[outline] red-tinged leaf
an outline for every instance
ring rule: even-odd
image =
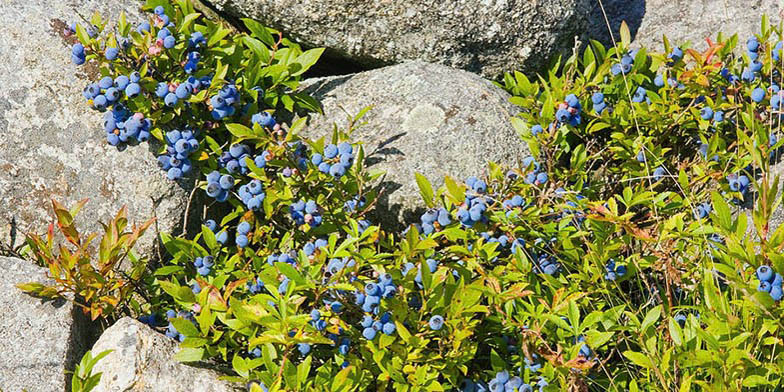
[[[58,202],[56,200],[52,199],[53,210],[57,218],[58,224],[62,226],[70,226],[73,222],[73,218],[68,210]]]
[[[236,288],[245,284],[245,283],[248,279],[247,278],[243,278],[236,281],[234,281],[228,284],[225,292],[223,296],[227,302],[233,292]]]

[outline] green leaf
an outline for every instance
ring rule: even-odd
[[[202,238],[209,249],[214,252],[216,250],[220,247],[217,241],[215,234],[206,226],[202,224]]]
[[[648,311],[641,325],[640,331],[644,331],[650,326],[654,324],[659,318],[661,314],[662,310],[661,304]]]
[[[264,63],[268,63],[271,56],[270,51],[262,42],[255,38],[248,36],[242,36],[242,43],[252,51],[258,57],[260,61]]]
[[[226,129],[228,129],[230,133],[240,140],[256,137],[255,133],[251,129],[244,125],[235,123],[226,124]]]
[[[463,186],[458,185],[456,181],[449,176],[445,176],[445,184],[448,191],[451,196],[457,204],[462,204],[465,200],[465,190]]]
[[[201,335],[196,327],[191,321],[180,318],[176,318],[169,320],[179,333],[181,333],[187,337],[196,337]]]
[[[182,362],[194,362],[201,361],[205,356],[205,352],[204,348],[182,348],[172,357],[176,360]]]
[[[743,381],[743,387],[755,387],[763,385],[774,385],[764,377],[759,375],[748,375]]]
[[[416,181],[419,187],[420,193],[426,205],[431,208],[434,206],[434,192],[431,184],[425,176],[417,172],[415,173]]]
[[[620,30],[621,40],[627,49],[631,42],[631,36],[629,28],[625,21],[622,21],[620,28]]]
[[[262,25],[258,22],[254,20],[246,18],[241,19],[250,32],[251,32],[252,36],[259,39],[267,45],[271,47],[275,45],[275,41],[272,35],[266,27]]]
[[[318,60],[323,53],[326,48],[315,48],[306,51],[300,55],[296,58],[295,63],[300,65],[300,69],[297,71],[291,74],[291,76],[298,76],[302,74],[312,67]]]
[[[634,363],[635,365],[646,368],[653,368],[654,366],[653,362],[649,358],[643,354],[638,352],[630,351],[623,351],[623,355]]]

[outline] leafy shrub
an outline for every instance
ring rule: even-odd
[[[113,318],[120,309],[128,305],[135,288],[141,281],[147,269],[146,259],[137,257],[131,252],[136,242],[153,222],[152,218],[140,226],[134,226],[127,231],[127,211],[123,207],[111,221],[103,225],[105,233],[101,240],[97,250],[97,257],[94,261],[93,242],[97,234],[89,234],[86,238],[75,228],[74,217],[85,204],[85,199],[69,210],[53,199],[53,210],[57,220],[57,228],[70,245],[61,245],[56,248],[54,224],[50,224],[45,238],[32,233],[27,235],[27,250],[29,255],[34,258],[38,265],[48,268],[48,275],[56,283],[51,286],[34,282],[19,284],[19,288],[28,293],[47,298],[67,298],[72,301],[94,320],[100,317]]]
[[[79,364],[76,365],[71,381],[71,392],[90,392],[96,387],[102,377],[102,373],[92,374],[93,367],[97,364],[98,361],[112,352],[111,350],[106,350],[93,357],[91,351],[87,351],[82,358]]]
[[[200,19],[184,1],[175,8],[152,1],[159,27],[131,34],[130,64],[142,67],[141,94],[129,101],[150,123],[138,126],[168,144],[160,164],[176,179],[185,159],[193,155],[205,193],[232,210],[217,221],[207,220],[195,238],[161,236],[171,258],[155,272],[149,291],[158,293],[143,320],[181,341],[180,361],[217,360],[232,364],[234,380],[248,382],[249,390],[541,390],[734,390],[780,384],[781,275],[784,229],[770,227],[772,213],[779,204],[779,181],[770,167],[777,161],[781,98],[781,30],[763,21],[761,34],[746,43],[745,54],[736,54],[737,37],[718,37],[705,53],[664,43],[664,55],[631,48],[627,28],[618,47],[606,49],[596,42],[534,81],[519,73],[507,75],[503,83],[524,111],[512,121],[534,154],[512,169],[490,164],[485,178],[445,179],[445,186],[435,191],[423,176],[416,176],[427,210],[405,233],[387,233],[362,217],[376,205],[372,174],[365,169],[362,145],[348,143],[352,129],[334,130],[330,141],[301,138],[302,120],[287,128],[262,112],[256,88],[260,79],[268,109],[310,105],[309,99],[270,86],[296,87],[297,77],[319,56],[288,43],[288,56],[262,37],[269,29],[247,27],[266,45],[260,48],[246,35],[230,36],[227,29]],[[199,73],[213,75],[207,88],[170,107],[154,96],[159,70],[172,69],[178,82],[187,81],[188,36],[198,30],[211,49],[200,51]],[[104,41],[76,28],[88,54],[75,50],[74,62],[98,57]],[[175,24],[174,47],[149,52],[153,39],[169,21]],[[247,111],[226,109],[225,98],[251,103]],[[102,73],[118,68],[101,59]],[[255,74],[260,59],[267,71]],[[144,48],[152,57],[140,63]]]

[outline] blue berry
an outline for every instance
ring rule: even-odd
[[[126,96],[130,98],[133,98],[139,95],[141,91],[141,89],[140,85],[133,81],[126,87],[125,92]]]
[[[110,61],[114,60],[118,57],[119,53],[119,49],[117,48],[111,48],[111,47],[106,49],[105,54],[105,58]]]
[[[757,87],[752,91],[751,95],[751,99],[755,102],[759,103],[760,102],[764,99],[765,95],[765,91],[763,88]]]
[[[375,337],[377,332],[374,328],[370,327],[365,327],[362,333],[362,334],[365,339],[369,340],[373,340]]]
[[[443,317],[439,315],[435,315],[430,318],[429,323],[429,327],[433,330],[439,330],[443,327],[444,323],[444,319]]]
[[[762,281],[771,282],[774,278],[774,271],[769,267],[765,265],[761,265],[756,271],[756,275],[758,279]]]

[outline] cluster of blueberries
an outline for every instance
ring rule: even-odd
[[[176,318],[182,318],[190,321],[195,324],[196,324],[195,318],[192,312],[188,312],[184,311],[177,312],[171,309],[166,312],[167,321]],[[180,342],[184,341],[185,337],[184,335],[178,332],[174,325],[169,322],[165,333],[167,337],[179,340]]]
[[[561,265],[550,255],[546,253],[542,253],[537,256],[536,265],[539,272],[549,275],[555,275],[560,269]]]
[[[591,100],[592,98],[593,107],[597,114],[599,114],[599,115],[608,108],[608,106],[605,100],[604,94],[600,92],[597,92],[592,95]]]
[[[674,47],[668,55],[667,57],[669,61],[668,60],[668,65],[671,66],[678,62],[679,61],[683,58],[684,54],[682,49],[678,47]]]
[[[254,280],[252,279],[245,283],[248,290],[251,294],[256,294],[260,292],[264,288],[264,284],[259,276]]]
[[[614,64],[611,68],[611,73],[615,76],[622,74],[626,74],[630,72],[634,63],[634,59],[637,53],[637,50],[632,50],[623,55],[619,63]]]
[[[187,99],[193,94],[204,88],[208,88],[211,83],[211,77],[209,76],[198,78],[192,76],[182,83],[173,83],[159,82],[156,87],[155,94],[158,98],[163,98],[165,106],[172,107],[176,106],[179,101]]]
[[[581,122],[581,115],[580,115],[582,107],[579,100],[575,94],[570,94],[566,96],[565,101],[559,104],[555,115],[558,122],[562,124],[569,124],[572,126],[578,126]]]
[[[458,209],[456,216],[463,226],[472,227],[475,223],[487,221],[487,217],[482,214],[487,210],[488,204],[493,202],[489,200],[483,195],[487,192],[487,186],[486,182],[474,176],[470,176],[465,182],[468,187],[466,193],[465,204]]]
[[[772,112],[779,113],[781,116],[782,109],[784,106],[784,91],[776,84],[772,84],[769,88],[771,93],[770,104]]]
[[[306,256],[310,257],[315,254],[316,250],[320,249],[325,248],[328,244],[327,240],[320,238],[313,242],[309,242],[304,245],[302,249]]]
[[[678,87],[676,88],[681,89],[685,88],[685,85],[684,85],[676,79],[668,76],[667,81],[668,85],[672,87]],[[665,83],[664,80],[664,76],[661,74],[657,74],[655,78],[654,79],[654,85],[659,88],[664,87]]]
[[[606,274],[605,272],[604,279],[610,281],[615,281],[615,280],[623,277],[627,272],[627,267],[623,265],[616,265],[616,262],[611,258],[605,268]]]
[[[379,331],[380,331],[387,335],[393,335],[396,331],[396,326],[391,319],[391,315],[389,312],[385,312],[378,320],[374,320],[370,315],[365,315],[360,324],[363,329],[362,334],[363,337],[368,340],[373,340]]]
[[[328,278],[333,276],[337,274],[346,267],[353,268],[356,264],[355,260],[351,259],[347,257],[341,258],[333,258],[329,260],[326,266],[325,277]],[[352,281],[355,277],[352,276]]]
[[[741,174],[729,174],[727,178],[730,190],[734,192],[739,192],[744,195],[749,189],[750,182],[749,178],[745,175]]]
[[[451,223],[449,211],[442,207],[437,209],[433,208],[426,211],[420,216],[421,226],[421,232],[426,235],[432,234],[435,230],[435,223],[437,222],[441,227],[445,227]]]
[[[201,276],[207,276],[211,272],[211,268],[214,264],[214,256],[206,256],[204,257],[198,257],[194,260],[193,264],[196,269],[197,273]]]
[[[704,120],[713,120],[714,125],[718,125],[718,124],[723,122],[725,117],[724,112],[720,110],[714,111],[711,107],[706,106],[701,108],[699,114],[700,112],[700,117]],[[763,98],[764,96],[764,90],[763,92]]]
[[[235,113],[235,108],[233,105],[238,102],[240,98],[238,90],[234,84],[227,84],[219,90],[218,94],[211,97],[210,102],[212,109],[211,113],[214,120],[221,120]]]
[[[418,267],[410,262],[404,264],[401,272],[405,276],[411,271],[416,268],[417,269],[417,273],[415,277],[415,282],[419,288],[422,288],[422,278],[421,267]],[[425,263],[427,266],[431,274],[436,272],[439,262],[434,259],[427,259]]]
[[[526,184],[541,185],[546,183],[549,179],[547,173],[541,171],[541,167],[538,161],[533,158],[529,156],[523,159],[521,163],[523,168],[530,170],[523,179],[523,182]]]
[[[225,168],[230,174],[239,173],[244,175],[249,173],[249,170],[246,159],[250,157],[250,147],[242,143],[238,143],[230,146],[228,151],[223,152],[218,159],[218,163],[221,168]],[[258,156],[254,158],[254,163],[258,167],[262,168],[266,166],[266,158]]]
[[[312,154],[310,158],[311,163],[316,166],[321,173],[329,174],[336,178],[341,178],[352,165],[354,160],[353,147],[349,142],[343,142],[337,145],[333,144],[328,144],[324,149],[323,154],[317,153]]]
[[[784,291],[782,291],[782,284],[784,280],[780,274],[774,272],[772,268],[763,264],[762,266],[758,267],[756,271],[756,276],[759,280],[758,291],[769,293],[774,300],[777,301],[781,300],[784,295]]]
[[[272,128],[277,124],[273,116],[269,112],[263,111],[253,115],[251,118],[251,123],[260,125],[261,127]],[[256,89],[258,88],[253,88]]]
[[[256,211],[260,210],[266,195],[265,194],[263,185],[260,180],[254,179],[247,184],[241,185],[238,189],[238,194],[245,205],[249,210]]]
[[[84,46],[80,43],[76,43],[76,44],[72,46],[72,50],[71,57],[73,63],[77,65],[83,65],[86,60],[86,55]]]
[[[299,200],[291,205],[289,209],[291,218],[299,225],[307,224],[313,227],[319,226],[322,222],[323,218],[321,214],[321,210],[316,202],[313,200],[303,201],[305,200]]]
[[[286,263],[291,265],[296,266],[296,259],[287,253],[283,252],[279,254],[272,254],[267,257],[267,263],[270,265],[274,265],[275,261],[276,262]]]
[[[344,203],[344,208],[346,212],[353,212],[365,207],[366,203],[366,197],[357,195],[353,198],[349,200]]]
[[[213,171],[206,176],[207,183],[206,194],[210,197],[214,198],[219,202],[223,202],[227,200],[229,196],[229,192],[232,188],[234,186],[235,180],[231,175],[226,174],[222,175],[217,171]]]
[[[175,129],[166,133],[165,137],[167,144],[165,155],[160,155],[157,159],[159,167],[163,170],[167,172],[167,177],[171,180],[177,180],[188,174],[192,168],[192,163],[188,157],[199,148],[199,143],[196,138],[198,131],[187,129],[180,131]]]
[[[371,282],[366,284],[363,291],[355,290],[355,304],[361,306],[364,312],[378,314],[379,305],[382,298],[392,298],[397,292],[397,288],[393,281],[392,275],[385,273],[380,275],[376,283]]]
[[[644,87],[640,86],[639,85],[632,96],[632,102],[636,103],[640,103],[645,102],[650,104],[650,100],[647,96],[647,91]]]
[[[114,79],[109,76],[105,76],[97,82],[87,85],[83,90],[83,95],[94,110],[103,112],[107,108],[119,102],[122,97],[123,92],[128,99],[134,98],[140,94],[141,90],[139,83],[141,76],[138,72],[134,72],[127,76],[121,75]]]
[[[751,63],[742,71],[741,76],[741,80],[751,83],[757,78],[757,74],[761,71],[762,67],[762,63],[758,60],[759,54],[760,44],[756,37],[751,37],[746,44],[747,50],[747,54],[751,60]]]
[[[508,216],[512,215],[515,211],[524,209],[526,207],[526,203],[523,197],[519,195],[515,195],[510,198],[502,202],[502,206],[506,209],[506,215]]]
[[[138,112],[133,114],[122,104],[114,104],[112,109],[104,114],[104,129],[106,132],[107,143],[122,150],[127,145],[147,141],[150,136],[150,131],[152,127],[152,123],[149,118],[144,118],[143,114]]]
[[[540,392],[550,384],[541,376],[535,385],[525,384],[521,378],[517,376],[511,377],[508,371],[505,370],[497,373],[490,382],[486,383],[483,381],[475,382],[469,379],[464,380],[459,390],[462,392],[534,392],[534,387],[538,387]]]
[[[156,39],[156,45],[159,47],[163,47],[167,49],[173,48],[176,43],[176,37],[173,36],[166,26],[158,31]]]
[[[173,22],[170,22],[169,17],[165,14],[165,10],[163,6],[156,6],[153,11],[155,19],[157,25],[162,26],[174,27]]]
[[[235,242],[238,247],[243,248],[247,246],[249,242],[248,234],[249,234],[251,230],[251,226],[249,222],[243,220],[237,227],[237,232],[235,238]]]
[[[712,210],[712,206],[710,202],[703,202],[698,205],[695,209],[695,218],[698,219],[702,219],[707,218]]]
[[[225,246],[228,240],[228,232],[225,230],[219,230],[218,224],[212,219],[205,220],[203,223],[208,229],[214,233],[216,237],[216,241],[222,245]]]

